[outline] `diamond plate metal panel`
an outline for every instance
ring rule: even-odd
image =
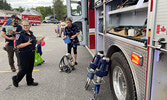
[[[141,47],[137,46],[134,45],[137,45],[133,43],[133,45],[131,42],[123,41],[123,38],[118,36],[120,38],[116,39],[112,38],[113,37],[108,37],[106,34],[104,37],[105,42],[104,45],[105,49],[105,53],[107,53],[109,48],[113,45],[115,45],[119,47],[121,49],[125,56],[130,66],[134,80],[136,88],[137,95],[137,99],[140,100],[144,100],[145,92],[146,76],[147,59],[147,52],[146,48]],[[131,62],[131,53],[134,52],[143,56],[144,60],[143,58],[143,66],[139,66],[134,64],[134,63]],[[137,41],[136,42],[137,44]]]

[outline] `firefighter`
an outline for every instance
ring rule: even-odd
[[[19,23],[20,19],[16,16],[14,22],[14,27],[16,28],[15,33],[16,34],[21,32],[22,30],[21,24],[20,26]],[[15,52],[17,59],[17,65],[20,71],[21,66],[20,68],[20,61],[18,52],[17,48],[15,48]]]
[[[45,39],[44,38],[44,37],[39,40],[36,40],[36,37],[34,36],[32,31],[30,31],[30,26],[31,28],[30,22],[27,20],[23,20],[22,25],[23,29],[20,33],[16,34],[16,49],[17,47],[19,51],[20,65],[21,68],[17,74],[17,75],[12,77],[14,87],[18,87],[19,82],[20,82],[25,75],[26,75],[26,79],[28,87],[29,86],[37,86],[38,84],[38,83],[33,81],[35,80],[32,77],[32,73],[34,65],[35,49],[36,44],[38,44]]]

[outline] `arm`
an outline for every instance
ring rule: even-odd
[[[14,40],[14,37],[10,37],[6,36],[6,32],[2,31],[1,32],[1,36],[6,39],[10,40]]]
[[[44,39],[46,37],[42,37],[39,41],[38,39],[36,44],[40,44]]]
[[[22,43],[16,46],[18,48],[23,48],[33,43],[30,42],[33,40],[29,39],[29,41],[25,43]]]
[[[81,33],[79,32],[74,35],[75,37],[79,35]]]
[[[76,26],[75,31],[76,29],[76,34],[71,37],[71,39],[73,39],[80,34],[80,31],[78,26]]]
[[[73,39],[81,33],[79,32],[77,33],[70,38]]]

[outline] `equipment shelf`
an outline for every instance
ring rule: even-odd
[[[148,2],[144,3],[143,4],[141,7],[137,8],[136,9],[136,5],[131,6],[122,8],[115,10],[109,11],[108,14],[110,15],[119,13],[131,11],[140,10],[147,8],[148,8]]]

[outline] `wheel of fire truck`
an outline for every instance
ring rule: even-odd
[[[123,52],[118,52],[114,53],[111,57],[112,65],[111,63],[110,76],[110,87],[113,94],[113,100],[137,100],[137,98],[135,86],[131,71],[127,61],[125,57],[122,53]]]
[[[37,26],[37,24],[35,23],[33,23],[32,26]]]

